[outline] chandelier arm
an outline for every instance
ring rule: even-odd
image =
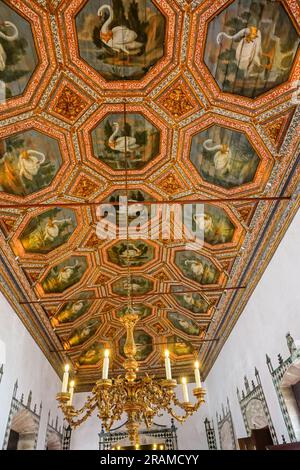
[[[82,408],[77,410],[72,406],[68,405],[68,403],[65,399],[61,399],[57,398],[59,402],[59,407],[62,411],[66,420],[72,428],[76,428],[79,426],[89,418],[97,406],[97,401],[95,397],[88,397],[87,401]],[[84,416],[80,417],[84,412]]]

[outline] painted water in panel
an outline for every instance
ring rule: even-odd
[[[204,180],[210,183],[227,189],[231,189],[253,181],[260,161],[256,152],[244,134],[215,125],[194,136],[192,142],[190,156],[192,162]]]
[[[151,0],[101,0],[97,2],[89,0],[76,17],[76,24],[79,48],[81,57],[108,81],[121,80],[139,80],[164,56],[165,26],[165,18]]]
[[[136,113],[128,113],[125,121],[123,113],[115,113],[107,116],[92,132],[92,138],[94,153],[97,158],[115,170],[123,170],[126,168],[134,170],[138,170],[144,167],[147,163],[158,155],[160,151],[160,133],[157,128],[148,121],[143,115]],[[125,158],[127,154],[127,164]]]
[[[4,91],[4,97],[7,99],[20,95],[23,93],[37,65],[38,61],[33,37],[30,25],[27,21],[4,2],[0,0],[0,84],[1,88],[0,92]],[[1,94],[0,101],[3,97]]]
[[[62,159],[58,142],[54,139],[34,130],[30,130],[15,134],[0,141],[0,191],[19,196],[25,196],[38,191],[50,185],[58,171],[62,163]]]
[[[280,2],[269,0],[236,0],[212,20],[209,24],[204,58],[206,64],[222,91],[237,94],[251,98],[255,98],[282,83],[288,80],[299,45],[299,37],[289,16]]]

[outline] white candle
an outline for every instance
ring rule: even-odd
[[[74,391],[75,383],[73,380],[70,383],[69,391],[70,397],[68,403],[69,406],[73,405],[72,404]]]
[[[182,386],[184,402],[187,403],[189,403],[189,398],[187,385],[186,378],[182,378]]]
[[[199,367],[199,363],[197,360],[195,363],[195,370],[194,368],[195,378],[196,386],[197,388],[201,388],[202,387],[201,382],[200,372]]]
[[[108,379],[109,363],[109,350],[106,349],[104,352],[104,359],[103,363],[102,378],[103,380],[107,380]]]
[[[62,391],[62,393],[66,393],[68,388],[69,372],[69,366],[67,363],[65,366],[64,376],[63,374]]]
[[[169,351],[167,350],[165,350],[165,361],[166,379],[168,380],[172,380],[171,364],[169,356]]]

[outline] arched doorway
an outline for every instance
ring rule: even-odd
[[[23,409],[15,413],[12,418],[9,435],[8,437],[7,450],[35,450],[36,439],[38,431],[38,426],[31,412],[27,410]]]
[[[46,444],[46,450],[62,450],[62,441],[61,436],[57,433],[53,431],[50,431],[48,435],[47,441]]]

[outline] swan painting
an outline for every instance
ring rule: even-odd
[[[151,0],[87,0],[76,18],[76,25],[78,37],[78,43],[81,57],[106,80],[110,81],[119,80],[141,80],[154,65],[164,56],[166,28],[166,20],[156,3]]]
[[[71,301],[64,305],[62,309],[51,318],[51,322],[54,327],[58,326],[59,324],[68,323],[72,322],[83,315],[88,309],[91,304],[86,300],[78,300],[73,302]]]
[[[204,55],[204,60],[222,92],[244,96],[253,99],[283,83],[289,79],[300,42],[298,33],[292,21],[284,7],[284,2],[275,2],[271,0],[234,0],[219,14],[209,23]]]
[[[182,272],[184,276],[203,285],[211,284],[216,283],[219,277],[220,273],[216,266],[212,263],[210,259],[195,252],[191,250],[187,250],[183,251],[178,251],[175,256],[175,263]]]
[[[62,160],[59,145],[57,141],[37,131],[31,129],[23,132],[19,132],[8,138],[2,139],[0,143],[0,190],[15,195],[25,195],[34,193],[49,185],[61,166]]]
[[[195,313],[205,313],[208,309],[208,304],[203,298],[199,296],[199,294],[190,293],[186,293],[181,296],[178,296],[177,298],[182,306]]]
[[[0,1],[0,73],[1,95],[3,92],[4,98],[12,98],[23,94],[39,62],[37,51],[38,41],[35,43],[33,32],[35,26],[31,29],[30,20],[26,19],[15,9],[14,2],[10,2]]]
[[[128,266],[126,265],[135,266],[140,266],[152,259],[154,254],[152,246],[148,246],[145,242],[140,241],[130,243],[120,242],[112,247],[108,251],[109,260],[115,264],[119,266]]]
[[[5,41],[12,42],[18,39],[19,35],[19,32],[17,26],[13,23],[9,21],[6,21],[0,20],[0,38],[3,38]],[[6,63],[7,57],[5,50],[2,44],[0,42],[0,71],[4,71],[6,67]],[[7,31],[10,33],[8,35],[7,32],[3,32],[3,30]]]
[[[101,29],[100,34],[100,39],[109,47],[113,50],[119,52],[124,52],[128,57],[131,55],[136,55],[140,53],[144,45],[142,42],[137,41],[138,34],[134,31],[130,29],[125,26],[116,26],[111,29],[109,29],[114,19],[113,8],[109,5],[102,5],[98,11],[98,15],[101,19],[104,15],[104,10],[108,11],[109,17],[104,23]]]
[[[41,165],[45,162],[46,158],[45,154],[41,152],[29,149],[30,150],[22,151],[19,155],[19,173],[20,177],[31,181],[38,175]]]
[[[128,153],[135,152],[139,147],[140,146],[136,144],[136,138],[128,136],[117,137],[118,134],[120,130],[120,126],[119,123],[115,122],[113,124],[114,133],[110,136],[108,143],[109,147],[114,151],[123,153],[130,152]]]
[[[61,293],[69,287],[77,283],[82,277],[87,268],[87,262],[85,258],[81,257],[72,257],[65,263],[61,263],[53,267],[48,274],[41,284],[44,292],[49,293]]]
[[[44,241],[48,241],[52,242],[56,240],[58,238],[63,227],[67,225],[72,225],[72,218],[58,219],[53,220],[53,218],[50,218],[46,224],[45,228],[44,229]]]
[[[202,262],[198,260],[186,260],[185,262],[185,266],[187,266],[190,271],[196,276],[200,278],[202,277],[204,271],[204,267]]]
[[[74,274],[75,270],[77,270],[79,265],[77,259],[76,261],[74,264],[74,265],[65,266],[63,267],[59,270],[57,278],[59,283],[68,283],[71,278]]]
[[[281,38],[275,35],[276,25],[270,20],[268,20],[264,22],[264,26],[272,25],[272,30],[269,35],[269,39],[273,44],[273,46],[268,53],[263,51],[262,44],[262,32],[254,26],[244,28],[234,35],[229,35],[224,32],[220,32],[217,36],[217,42],[219,46],[224,38],[234,41],[239,41],[236,50],[236,62],[239,69],[243,71],[246,77],[256,77],[260,72],[271,71],[273,68],[284,71],[289,69],[283,65],[287,58],[291,57],[293,51],[289,50],[288,52],[284,53],[281,52]],[[269,59],[265,64],[263,60],[265,58]],[[273,73],[277,75],[279,73],[274,70]]]
[[[239,41],[238,45],[236,49],[236,62],[239,69],[245,72],[245,76],[251,75],[255,66],[261,67],[261,62],[260,58],[262,53],[261,45],[262,39],[261,31],[254,26],[249,26],[251,27],[244,28],[237,33],[231,36],[224,32],[220,32],[217,36],[217,43],[220,45],[223,39],[224,38],[235,41]]]
[[[204,213],[199,213],[201,214],[194,214],[193,218],[199,230],[205,234],[203,235],[206,235],[214,229],[214,226],[212,217],[208,214]]]
[[[27,253],[38,253],[45,254],[62,245],[69,239],[76,228],[77,225],[73,211],[69,209],[52,208],[32,218],[21,233],[19,240]]]
[[[158,155],[160,151],[160,131],[149,121],[142,114],[128,112],[126,116],[126,122],[124,122],[124,113],[113,113],[104,118],[92,132],[92,139],[94,154],[107,165],[114,170],[125,170],[126,167],[133,170],[138,170],[144,167],[150,160]]]
[[[147,293],[153,289],[153,282],[150,280],[142,276],[131,276],[130,280],[122,276],[122,277],[113,283],[112,287],[113,293],[122,296],[127,296],[129,291],[130,291],[133,296],[139,295],[143,295]]]
[[[190,159],[204,180],[211,184],[228,189],[234,188],[246,183],[252,182],[255,176],[260,161],[255,149],[251,144],[247,137],[244,133],[233,130],[218,125],[214,125],[209,128],[193,136],[190,154]],[[215,242],[213,234],[220,231],[222,223],[219,227],[206,233],[210,238],[210,242],[219,243],[220,236],[218,235]]]

